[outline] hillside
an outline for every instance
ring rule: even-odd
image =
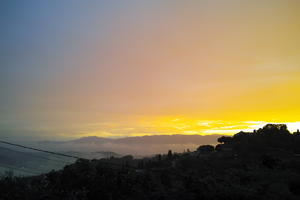
[[[160,154],[150,158],[134,159],[131,155],[120,158],[109,158],[97,160],[78,160],[73,164],[65,166],[63,170],[55,171],[41,176],[22,178],[7,176],[0,179],[0,187],[4,192],[0,193],[0,199],[96,199],[153,200],[157,199],[174,200],[192,200],[196,199],[211,200],[236,200],[241,199],[251,200],[256,199],[260,200],[271,199],[288,199],[295,200],[300,198],[300,159],[299,154],[300,132],[290,134],[285,125],[268,125],[263,128],[251,133],[241,132],[231,137],[221,137],[217,140],[221,143],[215,147],[211,145],[202,145],[194,152],[174,153],[170,150],[167,154]],[[259,150],[252,147],[262,147]]]

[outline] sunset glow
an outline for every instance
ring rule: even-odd
[[[5,137],[41,138],[46,139],[59,137],[63,139],[76,138],[84,136],[117,137],[151,135],[192,134],[233,134],[240,131],[250,131],[261,127],[267,123],[286,123],[292,132],[300,128],[300,1],[295,0],[241,1],[233,0],[208,1],[98,1],[87,4],[83,1],[50,1],[35,1],[34,6],[26,2],[13,3],[1,2],[1,23],[0,114],[0,134]]]

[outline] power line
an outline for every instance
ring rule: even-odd
[[[47,157],[44,157],[39,155],[33,154],[31,154],[29,155],[37,158],[46,160],[51,161],[62,164],[62,163],[66,164],[70,164],[73,162],[71,161],[67,161],[61,160],[56,157],[55,158],[57,159],[51,159]]]
[[[87,160],[88,159],[76,156],[69,155],[61,153],[54,152],[40,149],[35,148],[26,146],[13,143],[1,140],[0,139],[0,143],[6,144],[8,145],[15,146],[23,148],[32,150],[46,153],[60,156],[72,158],[79,159]],[[110,162],[100,161],[103,164],[105,164],[119,166],[124,166],[123,164],[119,164]],[[135,167],[131,166],[126,166],[126,167],[135,169]]]
[[[23,148],[32,150],[46,153],[60,156],[72,158],[79,159],[86,159],[84,158],[83,158],[76,156],[69,155],[61,153],[54,152],[46,150],[39,149],[31,147],[26,146],[13,143],[4,141],[2,140],[0,140],[0,143],[6,144],[8,145],[15,146]]]
[[[34,153],[27,154],[27,152],[23,152],[21,153],[26,153],[27,156],[31,156],[36,158],[44,160],[51,161],[61,164],[70,164],[74,161],[61,160],[60,158],[53,156],[55,157],[52,157],[48,158],[50,157],[45,157],[41,155],[38,155]],[[42,153],[44,153],[43,151]]]

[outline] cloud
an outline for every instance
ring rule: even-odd
[[[139,121],[141,120],[133,121],[128,124],[119,124],[115,123],[111,124],[104,123],[94,124],[85,128],[86,130],[77,135],[86,136],[90,136],[95,135],[105,137],[122,137],[133,136],[156,135],[166,135],[181,134],[190,135],[197,134],[201,135],[218,134],[225,134],[232,135],[241,131],[245,131],[247,132],[255,130],[253,129],[258,129],[269,123],[275,123],[277,122],[255,121],[234,121],[212,120],[201,120],[189,118],[179,117],[181,118],[168,116],[169,117],[160,117],[156,119],[150,119]],[[300,128],[300,122],[287,122],[288,127],[293,131]]]

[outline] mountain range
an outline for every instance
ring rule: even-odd
[[[127,137],[114,139],[94,136],[78,138],[78,139],[66,141],[45,141],[31,142],[24,145],[28,146],[36,148],[74,156],[89,159],[96,159],[112,157],[120,157],[130,154],[137,158],[151,156],[157,154],[161,154],[165,153],[169,150],[180,153],[189,150],[193,151],[194,150],[201,145],[208,144],[216,144],[218,139],[222,135],[209,135],[205,136],[197,135],[158,135],[154,136]],[[75,162],[76,159],[44,153],[7,145],[0,145],[0,173],[12,170],[15,175],[28,175],[44,173],[62,168],[66,165]],[[19,144],[23,145],[21,141]]]
[[[91,152],[100,151],[115,152],[122,155],[129,154],[137,156],[144,156],[162,153],[172,150],[176,152],[182,152],[188,149],[191,150],[195,150],[199,146],[205,144],[216,144],[218,139],[222,135],[208,135],[204,136],[200,135],[154,135],[152,136],[140,136],[134,137],[116,138],[116,139],[93,136],[87,137],[83,137],[78,139],[66,141],[41,141],[37,143],[39,145],[44,148],[52,150],[67,151],[76,151]]]

